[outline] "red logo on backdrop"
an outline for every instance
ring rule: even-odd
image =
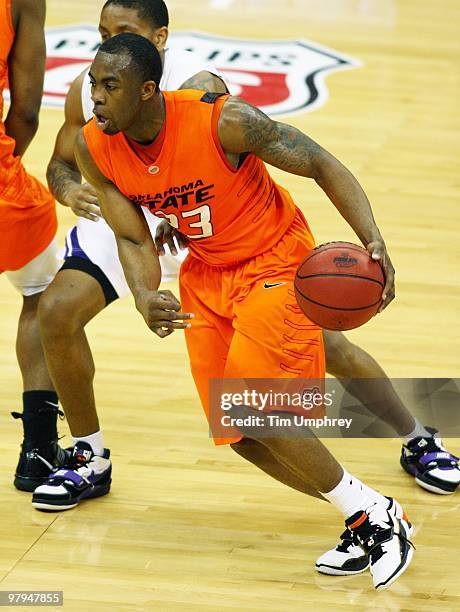
[[[168,41],[170,47],[191,50],[204,61],[212,64],[221,72],[233,94],[238,95],[272,115],[282,114],[315,109],[326,102],[328,94],[324,79],[329,72],[354,67],[361,65],[357,60],[309,41],[287,41],[241,40],[194,32],[172,32]],[[100,37],[96,26],[79,25],[60,28],[47,29],[46,38],[48,55],[47,59],[43,102],[44,106],[62,107],[70,84],[88,65],[94,56],[100,43]]]

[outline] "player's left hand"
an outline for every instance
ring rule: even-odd
[[[177,255],[178,253],[176,243],[181,250],[186,249],[190,239],[173,227],[166,221],[162,221],[157,227],[154,240],[157,251],[159,256],[165,255],[164,244],[167,244],[172,255]]]
[[[147,325],[155,334],[161,338],[165,338],[178,329],[186,329],[191,327],[190,319],[194,318],[194,314],[181,312],[181,304],[170,290],[161,290],[159,291],[143,291],[138,293],[135,297],[136,307],[142,315]]]
[[[382,302],[378,311],[379,313],[383,311],[395,297],[395,271],[388,254],[383,240],[376,240],[369,243],[366,248],[371,255],[373,260],[378,261],[382,267],[385,278],[385,286],[382,295]]]

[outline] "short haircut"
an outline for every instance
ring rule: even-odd
[[[159,53],[155,46],[145,37],[132,33],[121,33],[105,41],[99,48],[98,53],[105,53],[113,55],[128,55],[130,58],[130,67],[133,67],[143,82],[152,80],[159,86],[163,70],[161,58]]]
[[[168,27],[169,23],[169,19],[168,10],[164,1],[162,0],[107,0],[104,5],[103,10],[108,6],[115,5],[130,9],[135,9],[141,19],[150,22],[153,28],[156,29],[163,27]]]

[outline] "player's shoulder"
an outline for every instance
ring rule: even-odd
[[[178,89],[180,90],[168,91],[162,91],[163,95],[167,101],[174,101],[175,106],[188,106],[193,109],[196,105],[201,106],[202,103],[212,105],[216,103],[221,98],[228,98],[229,94],[217,93],[212,93],[205,90],[193,89]]]
[[[237,96],[227,95],[222,108],[220,123],[226,122],[230,124],[245,126],[252,129],[257,129],[268,125],[272,126],[274,123],[262,110],[243,99]]]

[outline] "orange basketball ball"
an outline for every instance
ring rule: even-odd
[[[381,303],[385,281],[383,272],[379,263],[373,260],[367,250],[360,246],[346,242],[331,242],[313,249],[299,266],[295,279],[295,291],[298,304],[307,317],[320,326],[326,329],[343,331],[361,326],[376,314]]]

